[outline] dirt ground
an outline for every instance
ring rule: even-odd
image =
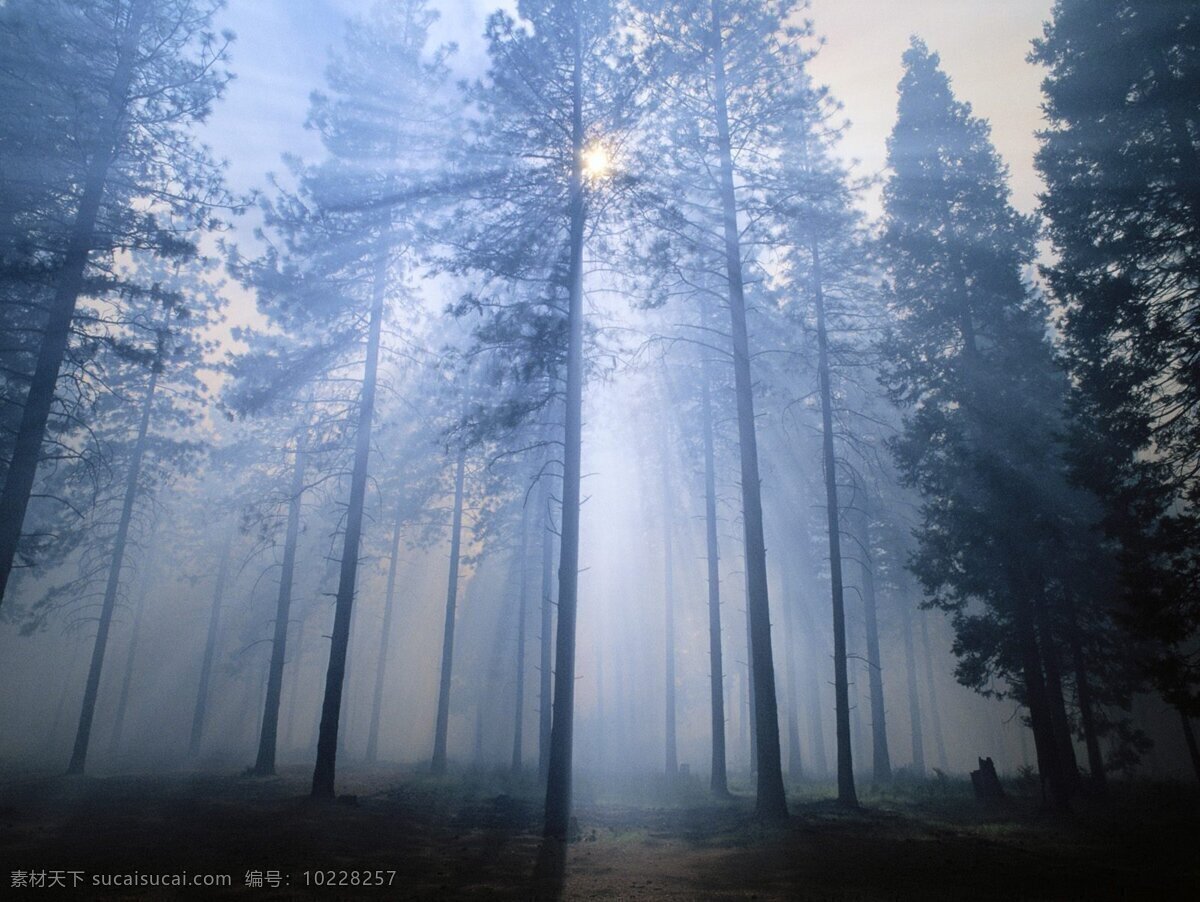
[[[755,822],[748,794],[725,803],[710,800],[697,782],[669,787],[654,779],[617,781],[580,778],[576,787],[578,838],[563,850],[543,849],[539,841],[540,801],[533,781],[466,773],[439,780],[396,768],[342,769],[338,802],[314,803],[307,799],[308,772],[294,769],[270,779],[198,774],[67,778],[7,775],[0,782],[0,894],[2,898],[197,899],[694,899],[825,900],[1200,899],[1200,793],[1188,786],[1139,784],[1114,787],[1109,800],[1082,800],[1069,818],[1040,814],[1034,787],[1010,787],[1011,799],[983,808],[963,781],[904,783],[883,792],[863,791],[863,811],[847,812],[827,800],[833,788],[819,784],[794,787],[789,824],[768,829]],[[110,885],[115,875],[134,880],[185,873],[189,881],[217,874],[229,879],[227,887]],[[385,885],[353,886],[356,879]]]

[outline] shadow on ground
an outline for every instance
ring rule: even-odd
[[[0,881],[6,898],[42,897],[40,889],[14,886],[17,876],[45,881],[57,871],[81,885],[63,896],[123,899],[225,898],[282,899],[843,899],[1193,899],[1200,884],[1200,794],[1188,787],[1147,784],[1116,787],[1110,800],[1084,800],[1067,819],[1042,814],[1032,793],[982,808],[963,782],[915,782],[864,795],[864,810],[850,813],[827,801],[829,786],[794,786],[789,823],[768,827],[755,822],[747,795],[716,803],[696,785],[666,786],[662,780],[579,780],[577,837],[567,846],[543,845],[539,838],[540,800],[533,780],[463,773],[438,780],[398,768],[344,769],[339,778],[346,797],[318,804],[306,798],[308,771],[294,770],[266,779],[196,774],[144,776],[6,778],[0,785]],[[113,876],[142,880],[182,874],[228,877],[227,887],[102,885]]]

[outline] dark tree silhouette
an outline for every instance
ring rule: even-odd
[[[23,262],[53,274],[48,284],[34,360],[0,494],[0,600],[6,590],[18,552],[20,537],[81,295],[90,290],[113,290],[104,273],[118,250],[133,246],[176,260],[196,255],[196,236],[217,226],[213,209],[231,204],[222,190],[220,172],[189,129],[205,119],[229,78],[220,64],[231,35],[216,36],[210,29],[217,3],[206,0],[104,0],[86,7],[66,2],[5,4],[0,32],[7,52],[0,90],[10,97],[28,97],[33,85],[40,105],[64,114],[39,120],[44,128],[36,134],[11,136],[0,148],[20,172],[29,174],[31,154],[43,160],[49,148],[59,148],[61,159],[78,161],[75,170],[38,169],[24,200],[46,200],[50,207],[5,211],[6,225],[46,230],[47,246]],[[62,184],[37,186],[37,180],[62,176]],[[82,155],[66,153],[67,144],[84,149]]]
[[[1200,133],[1200,11],[1188,2],[1133,3],[1126,0],[1059,0],[1030,58],[1048,69],[1043,85],[1047,120],[1036,162],[1048,188],[1041,199],[1057,261],[1043,270],[1055,295],[1065,306],[1065,349],[1074,385],[1073,467],[1076,478],[1105,500],[1103,526],[1119,559],[1118,578],[1127,625],[1146,643],[1147,669],[1164,696],[1186,714],[1200,714],[1200,660],[1195,639],[1200,629],[1200,611],[1195,586],[1200,567],[1200,382],[1196,362],[1200,347],[1195,321],[1200,307]]]

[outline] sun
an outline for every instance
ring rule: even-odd
[[[613,161],[607,148],[602,143],[594,143],[583,151],[582,174],[587,180],[596,181],[602,179],[610,175],[613,167]]]

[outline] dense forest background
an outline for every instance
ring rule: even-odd
[[[1064,0],[1010,4],[807,4],[791,0],[525,0],[502,10],[421,0],[298,4],[157,0],[10,0],[0,5],[0,652],[0,764],[8,774],[309,773],[314,798],[339,796],[344,766],[418,774],[506,773],[528,780],[549,839],[572,837],[575,807],[640,774],[752,801],[757,818],[779,822],[807,791],[855,809],[894,785],[941,786],[992,761],[1001,775],[1061,814],[1139,780],[1200,780],[1194,718],[1200,715],[1200,9],[1183,0]]]

